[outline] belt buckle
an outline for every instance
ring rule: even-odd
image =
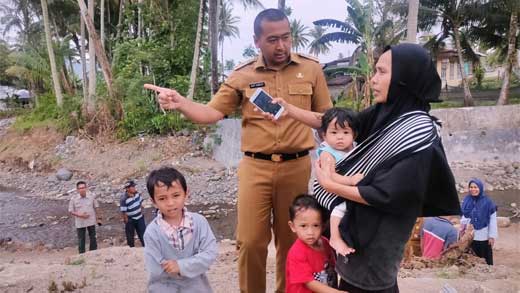
[[[282,159],[282,155],[280,154],[271,154],[271,161],[276,162],[280,162],[284,159]]]

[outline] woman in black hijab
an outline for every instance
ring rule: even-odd
[[[447,161],[437,128],[436,119],[428,114],[430,108],[429,103],[438,101],[442,83],[427,51],[416,44],[401,44],[387,49],[378,60],[375,74],[371,81],[376,105],[360,113],[361,129],[357,139],[359,145],[348,157],[338,163],[335,170],[326,170],[317,165],[316,170],[315,196],[322,205],[329,209],[347,199],[347,212],[340,225],[342,237],[356,251],[352,254],[338,257],[336,269],[341,277],[340,289],[352,292],[398,292],[397,275],[405,246],[417,217],[461,214],[453,176]],[[366,177],[355,186],[346,186],[338,183],[333,179],[338,175],[350,175],[362,172]]]

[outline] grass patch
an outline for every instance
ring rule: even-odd
[[[85,263],[85,259],[83,258],[79,258],[75,260],[74,260],[69,263],[69,265],[81,265]]]

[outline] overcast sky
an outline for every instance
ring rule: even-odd
[[[289,19],[298,19],[310,29],[314,27],[313,21],[326,18],[330,18],[345,21],[347,13],[347,4],[345,0],[286,0],[286,6],[292,7],[292,13]],[[236,64],[246,59],[242,56],[244,48],[251,44],[254,45],[253,38],[253,25],[254,19],[261,9],[251,9],[245,10],[239,0],[231,0],[234,8],[233,15],[240,17],[240,21],[237,25],[240,31],[240,38],[228,40],[224,42],[224,60],[234,59]],[[355,47],[354,45],[349,45],[341,43],[332,43],[332,48],[328,54],[318,56],[321,62],[328,62],[337,59],[339,52],[346,56],[350,56]],[[277,0],[260,0],[265,8],[277,8]],[[303,53],[308,53],[308,48],[299,50]],[[338,31],[333,28],[328,28],[327,32]]]

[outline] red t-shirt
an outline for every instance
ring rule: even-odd
[[[286,293],[311,293],[313,292],[305,287],[305,283],[315,280],[328,285],[333,288],[336,288],[337,284],[337,276],[335,272],[335,255],[326,238],[322,236],[323,249],[320,251],[313,249],[300,240],[298,238],[288,252],[286,267]]]

